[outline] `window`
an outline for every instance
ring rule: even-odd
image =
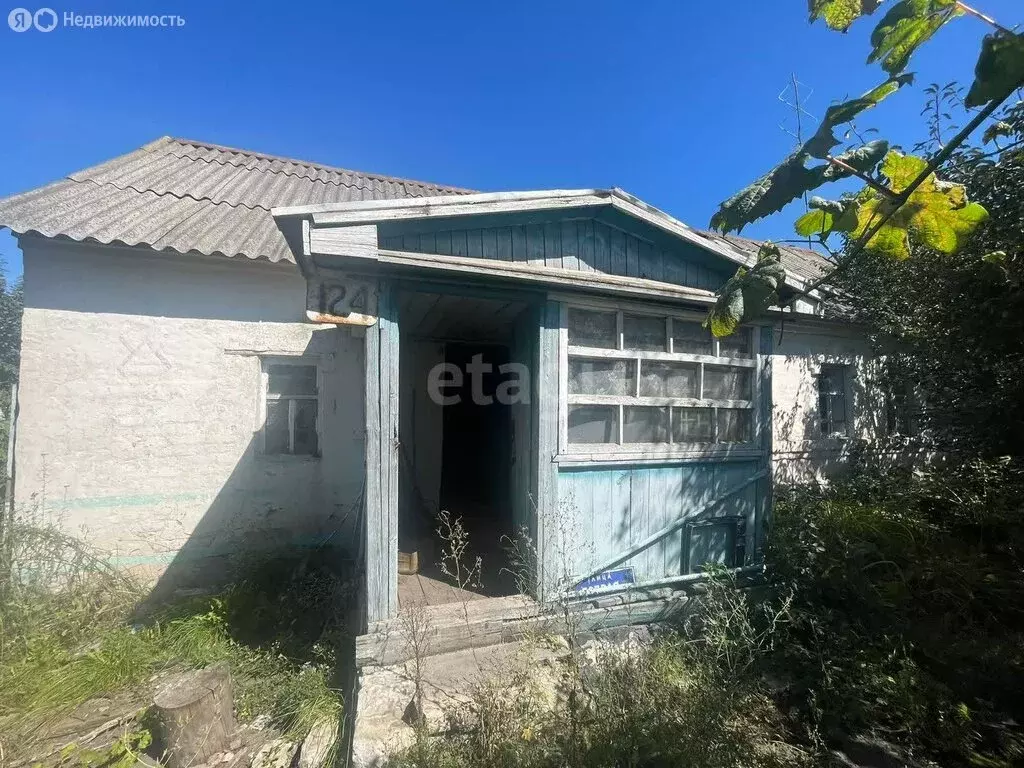
[[[823,365],[817,377],[818,403],[820,428],[822,436],[844,436],[848,434],[847,384],[847,366],[841,365]]]
[[[266,404],[264,428],[264,453],[274,455],[319,456],[318,421],[318,385],[317,366],[306,363],[273,361],[264,363],[265,400]]]
[[[708,565],[716,564],[729,568],[740,567],[746,564],[745,541],[746,521],[743,517],[727,516],[688,522],[684,528],[684,573],[699,573],[705,570]]]
[[[905,437],[915,435],[917,431],[916,424],[912,407],[913,401],[910,389],[905,383],[897,383],[889,386],[886,395],[886,426],[888,435]]]
[[[708,447],[720,444],[749,443],[754,439],[754,410],[757,360],[752,353],[752,330],[745,328],[729,339],[717,340],[697,320],[629,311],[566,307],[566,352],[563,360],[564,424],[563,443],[566,447],[645,453],[663,453],[675,446]]]

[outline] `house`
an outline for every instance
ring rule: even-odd
[[[361,569],[365,627],[395,616],[401,600],[430,599],[430,567],[444,545],[434,534],[439,509],[462,519],[475,551],[484,551],[492,591],[511,594],[501,542],[522,538],[530,589],[543,598],[569,590],[597,592],[684,584],[709,560],[736,566],[757,561],[773,483],[817,478],[845,462],[852,448],[880,437],[884,397],[874,382],[869,344],[855,326],[827,319],[817,291],[726,339],[714,340],[700,324],[717,290],[740,266],[754,263],[757,243],[696,230],[618,189],[485,193],[344,170],[167,136],[120,157],[0,202],[0,224],[14,231],[25,258],[25,303],[15,458],[15,501],[91,538],[119,565],[177,580],[221,577],[234,556],[281,547],[342,546]],[[811,251],[783,248],[787,295],[807,287],[828,263]],[[419,553],[419,574],[399,575],[398,552]]]

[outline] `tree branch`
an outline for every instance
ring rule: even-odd
[[[831,155],[827,155],[826,160],[832,164],[852,174],[877,191],[891,199],[895,199],[897,194],[884,185],[873,179],[868,175],[858,170],[844,161]]]
[[[848,268],[851,263],[865,248],[867,244],[907,201],[916,189],[950,157],[953,153],[1016,89],[1014,88],[1005,93],[1002,97],[993,100],[972,119],[945,147],[936,154],[921,173],[902,191],[892,200],[895,204],[872,226],[863,233],[835,268],[786,300],[779,304],[780,310],[790,306],[801,297],[809,294],[829,282]]]
[[[993,18],[958,0],[955,4],[957,8],[967,14],[975,17],[992,26],[1003,33],[1013,35],[1012,31],[996,22]]]

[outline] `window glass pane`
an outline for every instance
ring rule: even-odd
[[[624,410],[623,443],[668,443],[668,407],[626,407]]]
[[[646,397],[675,397],[694,398],[698,397],[698,384],[699,368],[697,363],[684,363],[643,360],[641,366],[640,395]]]
[[[268,390],[271,395],[315,396],[317,393],[316,366],[306,365],[270,364],[268,368]]]
[[[752,439],[752,411],[743,409],[718,409],[718,442],[725,443],[748,442]]]
[[[730,336],[719,339],[719,355],[725,357],[751,357],[751,334],[749,329],[740,329]]]
[[[709,408],[674,408],[672,415],[673,443],[710,443],[713,439],[713,410]]]
[[[568,443],[618,443],[618,408],[614,406],[575,405],[568,408]]]
[[[294,455],[317,455],[317,433],[316,429],[317,401],[313,400],[296,400],[295,405],[296,413],[294,427]]]
[[[672,325],[673,329],[673,351],[677,353],[704,354],[711,355],[713,351],[712,338],[710,332],[702,327],[699,322],[695,322],[673,319]]]
[[[719,523],[711,523],[688,526],[689,535],[688,548],[688,558],[689,572],[694,573],[702,571],[706,565],[713,563],[731,567],[735,566],[737,525],[732,520]]]
[[[750,369],[721,367],[705,366],[703,397],[707,399],[726,400],[749,400],[752,396],[752,378]]]
[[[633,395],[635,391],[635,361],[629,360],[571,358],[569,362],[569,393],[574,394],[607,395]]]
[[[664,317],[632,315],[624,314],[623,319],[623,330],[624,348],[628,350],[659,351],[667,351],[666,321]]]
[[[265,429],[265,450],[267,454],[285,454],[289,452],[288,414],[289,404],[287,400],[268,401]]]
[[[570,345],[610,349],[617,349],[616,313],[570,308],[568,312],[568,340]]]
[[[847,429],[845,381],[845,366],[823,366],[817,380],[819,401],[819,411],[822,434],[826,435],[845,434]]]

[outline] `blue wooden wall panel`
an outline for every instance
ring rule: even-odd
[[[600,221],[589,218],[575,218],[537,223],[487,227],[476,229],[455,229],[384,236],[380,244],[385,248],[415,252],[462,256],[526,263],[575,271],[594,271],[610,274],[649,279],[708,290],[717,290],[732,273],[732,266],[723,263],[721,269],[713,268],[688,257],[684,245],[677,249],[663,247]]]
[[[742,516],[748,520],[747,531],[748,541],[753,536],[759,489],[755,483],[702,514],[703,507],[711,498],[736,486],[760,470],[761,462],[759,461],[690,463],[669,466],[638,466],[626,468],[576,468],[559,471],[557,484],[563,531],[572,531],[576,540],[562,542],[562,550],[547,555],[558,558],[558,571],[580,575],[621,553],[682,517],[701,519],[705,517]],[[685,574],[685,528],[668,535],[623,563],[633,567],[638,583]]]

